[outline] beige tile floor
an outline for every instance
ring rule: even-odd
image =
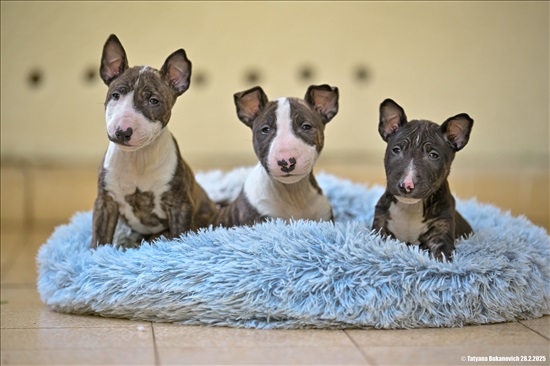
[[[38,248],[50,235],[55,225],[66,222],[75,210],[90,209],[95,183],[95,168],[34,168],[2,167],[1,291],[1,364],[88,365],[144,365],[207,364],[258,365],[262,364],[309,365],[444,365],[503,364],[548,365],[550,361],[550,317],[526,321],[448,329],[389,330],[312,330],[274,331],[186,326],[54,313],[42,303],[36,289],[36,269],[35,258]],[[495,203],[515,213],[527,213],[529,218],[548,228],[548,173],[534,171],[532,179],[515,183],[519,192],[500,195],[491,183],[501,180],[499,175],[477,176],[474,171],[462,175],[454,186],[466,199],[474,187],[485,178],[489,183],[481,197],[494,197]],[[326,164],[322,167],[329,172],[355,180],[382,184],[383,180],[379,173],[366,175],[364,167]],[[474,362],[473,358],[491,356],[543,356],[544,362]],[[518,195],[529,200],[529,206],[522,206],[514,200]]]

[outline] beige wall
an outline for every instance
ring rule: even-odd
[[[269,97],[302,96],[310,83],[328,83],[341,88],[340,112],[328,126],[324,159],[380,159],[385,145],[377,134],[378,104],[389,96],[403,106],[410,118],[425,118],[440,122],[454,114],[467,111],[476,121],[470,142],[457,160],[469,163],[487,162],[505,165],[512,161],[527,161],[548,168],[549,122],[549,2],[514,2],[119,2],[1,2],[1,151],[3,160],[21,160],[33,162],[98,163],[107,144],[103,116],[103,104],[106,87],[96,76],[91,82],[85,77],[89,69],[97,70],[103,44],[110,33],[116,33],[125,47],[131,65],[149,64],[158,67],[173,50],[183,47],[193,63],[195,75],[205,75],[205,83],[192,82],[190,90],[182,96],[176,105],[170,126],[187,160],[241,158],[244,164],[254,161],[249,130],[237,120],[232,100],[233,93],[252,87],[244,76],[249,69],[258,70],[261,84]],[[42,83],[34,87],[27,81],[32,70],[41,70]],[[311,65],[314,71],[311,80],[300,79],[299,71],[303,65]],[[360,64],[368,69],[367,80],[359,81],[354,74]]]

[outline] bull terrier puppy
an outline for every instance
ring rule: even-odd
[[[256,87],[234,95],[238,118],[247,126],[252,129],[254,150],[259,160],[247,178],[240,194],[233,202],[222,208],[214,221],[214,226],[225,226],[252,225],[269,218],[320,220],[332,220],[332,207],[317,183],[313,173],[314,165],[320,154],[324,144],[324,126],[338,113],[338,88],[327,85],[313,86],[308,88],[304,99],[287,97],[269,101],[261,87]]]
[[[184,50],[180,49],[171,54],[159,70],[146,66],[129,67],[126,53],[117,37],[111,34],[104,45],[99,75],[108,87],[105,105],[107,135],[110,141],[99,170],[98,192],[93,211],[93,230],[91,248],[111,243],[119,218],[134,231],[150,238],[162,234],[172,238],[186,232],[207,225],[218,209],[197,182],[192,171],[182,158],[176,141],[167,127],[176,98],[185,92],[190,85],[191,65]]]
[[[472,233],[472,229],[468,223],[455,209],[455,200],[451,193],[447,179],[455,153],[463,148],[468,143],[473,121],[465,112],[449,118],[440,126],[436,123],[424,120],[415,120],[408,122],[404,110],[391,99],[386,99],[380,106],[379,134],[387,144],[384,161],[387,181],[386,191],[377,203],[372,228],[383,236],[391,236],[410,245],[419,245],[421,249],[427,250],[438,260],[452,260],[456,239]]]

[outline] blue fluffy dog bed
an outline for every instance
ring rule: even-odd
[[[475,234],[457,244],[454,263],[435,262],[425,253],[393,240],[384,240],[370,231],[374,205],[384,190],[381,186],[367,187],[321,173],[317,176],[318,182],[333,205],[335,223],[272,221],[250,227],[208,229],[173,240],[161,240],[132,250],[105,246],[92,251],[88,249],[92,227],[91,212],[77,213],[69,224],[58,227],[38,253],[39,276],[38,289],[43,300],[51,309],[61,312],[185,324],[264,328],[351,328],[364,327],[387,328],[449,327],[536,318],[548,313],[550,306],[549,266],[550,238],[544,229],[537,227],[523,217],[514,217],[490,205],[458,200],[457,207],[475,230]],[[197,178],[214,199],[230,198],[238,193],[248,169],[242,168],[226,173],[215,171],[197,174]]]

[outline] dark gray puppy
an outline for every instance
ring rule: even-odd
[[[472,233],[472,229],[465,219],[455,210],[455,200],[451,193],[447,179],[456,152],[460,150],[467,144],[474,121],[465,113],[450,117],[441,125],[425,120],[415,120],[408,122],[404,110],[391,99],[386,99],[380,106],[379,134],[387,144],[384,161],[387,181],[386,191],[377,203],[372,228],[385,236],[390,236],[411,245],[419,245],[421,249],[429,250],[434,258],[451,260],[457,238]]]

